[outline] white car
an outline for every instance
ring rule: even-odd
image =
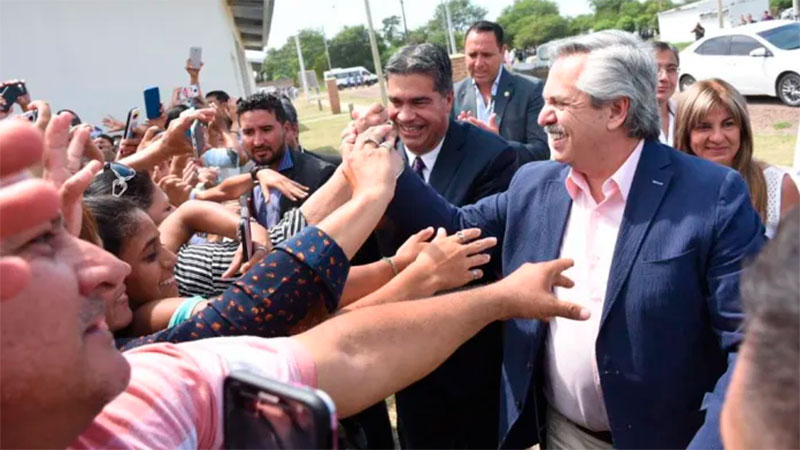
[[[785,104],[796,107],[800,106],[800,22],[781,20],[766,21],[722,30],[712,36],[706,37],[692,44],[680,53],[680,66],[679,84],[681,91],[698,79],[719,78],[730,83],[744,95],[763,95],[776,96]]]

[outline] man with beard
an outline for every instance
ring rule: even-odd
[[[291,200],[275,189],[265,194],[257,182],[257,172],[264,168],[269,168],[307,187],[310,195],[329,179],[336,167],[311,155],[289,149],[286,142],[287,133],[291,132],[290,125],[280,99],[272,95],[257,93],[239,102],[237,112],[242,139],[242,146],[256,165],[251,171],[251,175],[256,185],[253,190],[253,215],[262,226],[268,227],[276,224],[286,211],[302,204],[303,199]]]

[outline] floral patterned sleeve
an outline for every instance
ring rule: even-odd
[[[285,241],[238,280],[220,296],[210,300],[207,306],[189,320],[171,328],[143,337],[117,339],[117,346],[124,350],[155,342],[182,342],[221,336],[252,335],[266,337],[288,336],[316,324],[336,309],[349,271],[349,260],[335,241],[318,228],[310,226]]]

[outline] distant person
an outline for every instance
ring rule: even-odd
[[[106,161],[114,161],[116,158],[116,153],[115,146],[113,138],[106,134],[99,134],[93,141],[95,145],[103,154]]]
[[[774,18],[769,12],[765,10],[762,14],[761,21],[766,21],[773,20]]]
[[[672,146],[674,138],[676,104],[671,98],[676,90],[679,66],[679,55],[676,48],[665,42],[660,41],[656,41],[652,43],[655,58],[658,77],[658,84],[656,95],[659,107],[659,111],[661,122],[659,141],[664,144]]]
[[[730,382],[720,420],[720,429],[725,449],[763,448],[776,449],[800,449],[800,343],[800,284],[798,274],[800,263],[800,210],[794,209],[782,223],[774,240],[768,244],[756,260],[742,275],[741,294],[746,316],[744,341],[740,349],[738,361]]]
[[[695,39],[698,40],[702,39],[704,37],[705,31],[704,27],[698,22],[692,31],[695,35]]]
[[[749,24],[757,22],[753,19],[752,14],[748,14],[747,17],[747,21]]]
[[[542,127],[537,124],[537,118],[543,105],[542,92],[542,82],[538,79],[515,73],[503,67],[503,57],[505,49],[503,28],[497,23],[486,21],[475,22],[468,30],[465,39],[465,62],[470,76],[454,85],[453,117],[470,123],[505,138],[516,151],[521,165],[530,161],[547,160],[550,154],[546,136]]]
[[[748,23],[744,15],[741,15],[740,18],[738,25],[740,26],[742,25],[746,25]]]
[[[800,204],[800,194],[791,177],[778,168],[753,159],[754,145],[752,128],[745,98],[731,85],[720,79],[698,81],[682,94],[677,107],[675,141],[674,148],[731,168],[739,172],[748,186],[752,203],[766,227],[766,236],[772,238],[775,234],[779,221]]]

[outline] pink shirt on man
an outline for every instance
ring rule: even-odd
[[[602,184],[603,201],[596,203],[591,194],[588,183],[583,174],[572,169],[566,179],[566,188],[572,200],[572,204],[562,243],[560,257],[574,259],[574,266],[563,273],[576,283],[572,289],[556,288],[554,293],[559,299],[576,303],[586,307],[592,312],[588,321],[578,321],[556,318],[550,322],[546,356],[547,379],[545,393],[551,407],[578,425],[597,431],[608,431],[609,427],[596,361],[595,344],[599,329],[613,255],[628,196],[644,144],[643,139],[616,172]]]
[[[106,406],[93,422],[73,444],[73,448],[161,448],[176,449],[221,448],[223,441],[223,381],[232,370],[246,370],[259,375],[285,382],[316,386],[316,368],[308,351],[298,342],[290,338],[223,337],[178,344],[153,344],[137,348],[124,353],[132,368],[131,379],[127,389]]]

